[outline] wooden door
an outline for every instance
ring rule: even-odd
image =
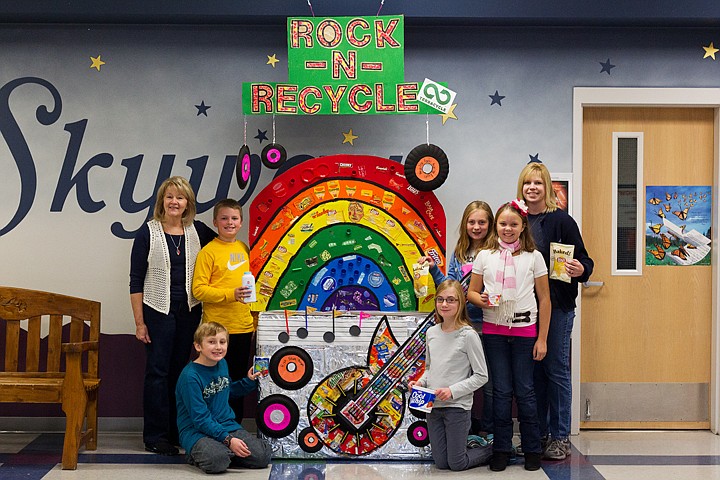
[[[585,107],[583,123],[583,236],[588,250],[595,261],[595,269],[591,281],[603,284],[582,289],[582,320],[580,392],[581,411],[580,428],[660,428],[709,429],[709,391],[711,368],[711,267],[707,265],[675,266],[650,266],[645,264],[645,252],[653,245],[645,245],[647,225],[628,229],[628,225],[637,224],[632,212],[618,208],[613,224],[613,194],[623,196],[633,185],[613,185],[613,134],[640,133],[642,173],[638,179],[637,200],[643,207],[641,217],[645,223],[645,208],[655,208],[645,197],[645,186],[710,186],[713,178],[713,110],[709,108],[663,108]],[[617,269],[618,261],[613,259],[613,244],[621,250],[629,244],[636,245],[636,240],[642,243],[635,274]]]

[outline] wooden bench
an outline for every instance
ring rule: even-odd
[[[5,324],[5,349],[4,370],[0,372],[0,402],[11,403],[60,403],[67,419],[62,457],[62,469],[77,469],[78,449],[84,444],[89,451],[97,449],[97,399],[100,380],[98,376],[98,351],[100,331],[100,303],[93,301],[52,293],[0,286],[0,322]],[[47,331],[47,355],[41,353],[41,334]],[[69,319],[69,341],[63,342],[63,322]]]

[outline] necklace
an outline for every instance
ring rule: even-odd
[[[180,234],[178,243],[175,242],[174,237],[173,235],[169,234],[168,234],[173,244],[173,245],[176,249],[176,254],[179,256],[181,253],[180,247],[182,244],[183,235],[181,235]]]

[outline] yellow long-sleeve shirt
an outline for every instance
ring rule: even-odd
[[[193,280],[193,295],[203,303],[203,322],[213,321],[224,325],[230,334],[245,333],[253,332],[255,328],[249,305],[235,300],[234,290],[242,285],[242,277],[245,271],[249,271],[249,250],[246,244],[238,240],[232,243],[228,243],[216,238],[200,250],[196,262]]]

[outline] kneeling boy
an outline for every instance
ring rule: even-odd
[[[223,473],[228,467],[265,468],[270,462],[272,450],[267,442],[248,432],[235,421],[235,415],[229,404],[229,397],[243,396],[256,388],[256,378],[260,375],[248,372],[248,377],[234,382],[230,381],[227,363],[224,359],[228,343],[228,333],[224,326],[214,322],[200,324],[194,335],[194,347],[200,356],[183,369],[176,387],[177,409],[177,420],[181,446],[186,450],[188,463],[196,465],[206,473]]]

